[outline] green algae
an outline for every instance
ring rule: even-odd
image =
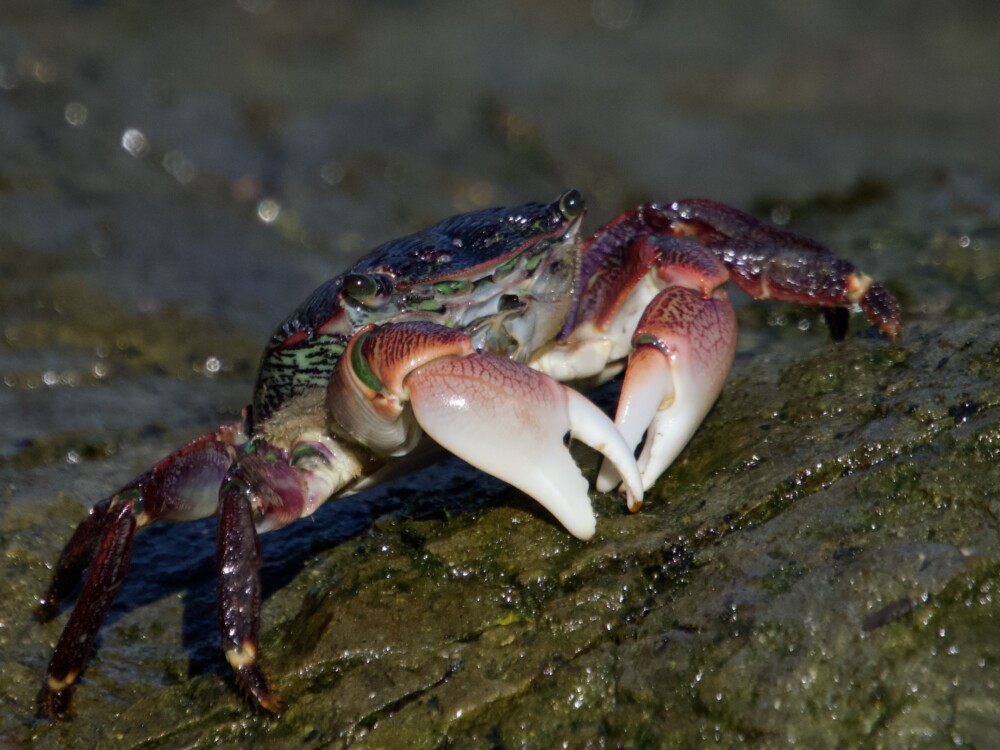
[[[91,355],[93,362],[89,370],[56,375],[56,383],[48,383],[41,372],[4,373],[4,383],[9,387],[36,387],[53,384],[78,385],[97,383],[112,375],[129,374],[149,374],[190,377],[196,374],[245,378],[252,374],[261,346],[250,336],[220,323],[187,315],[175,307],[166,307],[152,313],[125,313],[98,291],[69,279],[51,281],[38,293],[29,314],[12,310],[8,299],[0,308],[10,311],[0,346],[9,352],[67,348]]]
[[[0,467],[7,466],[22,470],[35,467],[55,465],[83,461],[97,461],[109,458],[117,454],[119,445],[112,436],[96,434],[90,431],[75,430],[59,433],[50,433],[41,438],[32,440],[9,456],[0,457]]]

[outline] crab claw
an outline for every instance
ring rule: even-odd
[[[638,462],[644,489],[648,489],[673,461],[688,442],[717,398],[733,361],[736,339],[736,324],[731,305],[721,289],[706,300],[686,288],[668,287],[655,298],[645,312],[632,339],[634,349],[625,376],[615,422],[619,431],[633,451],[645,433],[646,440]],[[616,468],[605,461],[595,485],[599,491],[611,491],[620,481]]]
[[[574,536],[588,540],[595,532],[596,524],[586,482],[563,441],[567,433],[601,452],[622,478],[630,509],[637,509],[642,503],[641,478],[632,453],[610,419],[588,400],[550,377],[504,357],[479,352],[467,356],[437,359],[414,370],[405,381],[414,415],[424,431],[444,448],[482,470],[513,485],[538,501]]]

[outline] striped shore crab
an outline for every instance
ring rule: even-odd
[[[567,435],[587,443],[606,457],[595,482],[598,492],[621,491],[630,510],[639,510],[644,492],[668,468],[711,408],[731,367],[736,343],[735,318],[724,288],[728,280],[754,297],[793,301],[839,311],[857,308],[892,341],[902,332],[897,304],[884,288],[818,243],[771,226],[728,206],[706,200],[649,203],[619,215],[585,240],[578,236],[585,209],[581,193],[571,189],[552,202],[482,210],[449,218],[417,234],[383,244],[348,270],[323,284],[279,326],[264,351],[253,399],[240,422],[226,424],[192,441],[94,507],[67,542],[38,609],[41,619],[52,618],[86,575],[81,593],[56,647],[38,700],[50,718],[66,716],[75,684],[128,567],[135,530],[159,521],[186,521],[217,514],[218,608],[223,652],[252,704],[275,713],[281,705],[259,665],[258,638],[261,598],[259,534],[312,514],[322,503],[365,489],[439,446],[533,497],[576,537],[588,540],[597,528],[586,481],[567,450]],[[625,372],[615,421],[578,393]]]

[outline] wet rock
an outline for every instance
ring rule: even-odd
[[[597,538],[588,544],[556,537],[550,520],[503,504],[443,522],[402,520],[366,537],[343,572],[344,559],[318,561],[318,582],[302,611],[283,624],[277,648],[284,691],[293,704],[277,735],[303,720],[326,736],[379,746],[405,738],[409,746],[547,743],[680,746],[752,739],[814,747],[875,741],[890,747],[985,741],[1000,707],[998,648],[987,633],[994,617],[1000,542],[995,491],[1000,475],[995,456],[1000,383],[977,376],[984,363],[999,364],[993,319],[910,330],[900,350],[865,339],[816,349],[803,360],[777,356],[751,366],[731,384],[706,426],[639,515],[630,517],[617,503],[602,503]]]
[[[638,515],[630,515],[615,498],[598,498],[598,537],[586,544],[570,538],[511,490],[493,497],[487,506],[447,518],[388,517],[352,540],[322,551],[267,603],[265,664],[290,707],[279,720],[252,715],[216,673],[157,688],[141,700],[113,666],[121,657],[104,644],[79,695],[79,712],[103,712],[124,747],[154,740],[170,746],[213,739],[281,747],[340,742],[366,747],[406,746],[635,745],[685,746],[710,741],[822,746],[876,742],[887,747],[935,746],[958,739],[980,747],[992,734],[1000,704],[1000,649],[992,636],[1000,568],[1000,525],[997,520],[1000,384],[981,371],[1000,367],[994,332],[1000,318],[909,329],[900,348],[860,337],[838,345],[818,342],[805,357],[776,353],[741,367],[708,421]],[[81,723],[33,730],[49,742],[92,725],[92,715]],[[150,636],[141,635],[148,680]],[[151,706],[168,722],[152,727]]]

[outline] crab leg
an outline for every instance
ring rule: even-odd
[[[466,334],[426,322],[408,322],[363,329],[348,346],[328,391],[328,406],[335,429],[364,436],[367,445],[384,453],[407,452],[419,435],[419,428],[446,449],[480,469],[515,486],[541,503],[574,535],[585,540],[595,532],[595,520],[586,482],[570,455],[564,439],[568,433],[603,453],[623,477],[630,508],[638,509],[642,496],[639,473],[631,452],[612,423],[596,406],[550,377],[503,356],[474,351]],[[404,409],[408,401],[413,416]]]
[[[676,235],[693,234],[707,247],[713,250],[729,269],[731,278],[741,289],[757,299],[772,299],[828,308],[851,308],[858,305],[870,322],[896,343],[902,330],[899,306],[887,290],[849,261],[838,257],[820,243],[765,223],[735,208],[705,199],[687,199],[666,205],[647,204],[636,212],[653,230]]]
[[[93,561],[106,530],[110,524],[110,507],[114,497],[101,501],[93,507],[87,517],[78,526],[70,539],[65,546],[57,562],[52,580],[46,592],[40,599],[35,611],[36,616],[42,621],[47,621],[58,613],[59,604],[76,588],[86,571]]]
[[[98,629],[105,618],[120,587],[131,558],[132,540],[136,526],[132,499],[117,503],[112,499],[101,512],[102,532],[88,579],[81,596],[81,606],[76,607],[62,633],[48,668],[47,677],[38,700],[51,717],[64,717],[68,711],[74,683],[91,648]]]
[[[281,700],[271,688],[258,662],[261,597],[260,567],[262,563],[259,534],[281,527],[310,514],[361,472],[361,466],[326,437],[306,433],[288,450],[279,449],[259,439],[249,442],[222,481],[219,496],[217,547],[218,580],[217,587],[218,618],[223,651],[234,672],[237,683],[258,707],[273,713],[281,712]]]
[[[735,316],[724,292],[719,290],[706,299],[683,287],[668,287],[656,296],[643,314],[632,338],[633,350],[624,380],[615,423],[632,450],[645,433],[646,440],[638,461],[644,489],[648,489],[673,461],[690,439],[717,398],[733,360],[736,341]],[[605,461],[597,481],[598,491],[610,491],[619,481],[613,467]]]
[[[270,688],[257,661],[261,599],[260,569],[262,562],[258,533],[255,527],[253,506],[257,506],[259,518],[263,513],[260,486],[252,487],[246,465],[236,465],[229,473],[221,489],[217,537],[217,554],[219,573],[217,588],[218,615],[224,653],[235,674],[238,683],[257,704],[271,712],[280,711],[280,701]]]
[[[199,438],[164,459],[148,472],[129,484],[113,496],[97,504],[78,527],[61,554],[51,582],[37,609],[38,618],[44,621],[56,616],[60,604],[76,587],[89,567],[90,572],[78,601],[61,635],[49,665],[47,676],[38,702],[51,718],[62,718],[68,711],[73,687],[100,628],[120,587],[131,557],[132,539],[137,528],[159,520],[187,520],[214,514],[217,502],[217,488],[235,454],[235,444],[242,441],[242,429],[237,425],[226,426]]]

